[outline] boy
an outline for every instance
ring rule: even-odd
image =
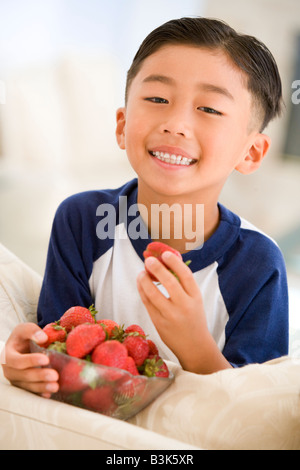
[[[273,241],[217,202],[225,182],[234,169],[246,175],[258,169],[270,145],[270,138],[262,132],[269,122],[281,113],[281,83],[276,64],[268,49],[255,38],[238,34],[223,22],[202,18],[184,18],[166,23],[151,33],[141,46],[128,73],[125,106],[117,111],[116,137],[120,148],[125,149],[138,178],[115,190],[91,191],[68,198],[58,209],[53,226],[44,281],[39,302],[38,319],[40,327],[59,318],[71,305],[89,306],[94,303],[100,318],[110,317],[122,324],[139,323],[158,345],[161,353],[167,359],[178,360],[184,369],[198,373],[209,373],[254,362],[262,362],[288,353],[288,307],[286,273],[281,253]],[[46,336],[35,324],[16,327],[6,345],[5,375],[12,383],[48,397],[58,389],[56,371],[34,368],[48,359],[38,354],[28,355],[28,339],[34,336],[42,344]],[[150,234],[155,240],[165,242],[182,253],[183,261],[171,253],[164,253],[164,263],[179,277],[179,282],[162,263],[151,257],[146,260],[147,271],[143,270],[143,252],[151,239]],[[169,211],[169,235],[164,237],[165,224],[153,212],[154,207],[172,208],[175,203],[184,215],[182,219]],[[203,233],[199,233],[199,207],[204,207]],[[194,236],[194,249],[190,249],[191,235],[184,229],[191,226]],[[160,288],[152,282],[149,272],[161,282]],[[190,267],[185,266],[187,260],[191,261]],[[181,228],[181,236],[175,236]]]

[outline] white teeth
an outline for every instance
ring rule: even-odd
[[[157,152],[152,152],[153,156],[166,163],[170,163],[173,164],[186,166],[190,165],[195,162],[195,160],[186,158],[181,156],[171,155],[167,153],[156,151]]]

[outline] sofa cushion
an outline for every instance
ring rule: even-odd
[[[0,341],[6,341],[11,332],[18,323],[25,322],[36,322],[37,318],[36,314],[38,301],[42,280],[40,276],[2,245],[0,243]]]
[[[176,380],[166,391],[144,410],[130,420],[130,422],[144,428],[208,450],[225,449],[241,450],[264,449],[300,449],[300,359],[285,357],[261,365],[256,364],[237,369],[224,370],[210,375],[199,375],[186,372],[174,364],[170,366],[176,376]]]

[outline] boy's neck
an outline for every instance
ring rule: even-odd
[[[182,197],[178,203],[178,196],[170,197],[153,196],[148,197],[145,192],[139,191],[138,196],[138,202],[141,215],[148,228],[148,231],[153,241],[160,241],[170,246],[183,254],[200,245],[207,240],[216,230],[219,224],[219,216],[218,199],[214,200],[198,196],[194,198],[186,198]]]

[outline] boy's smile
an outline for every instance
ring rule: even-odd
[[[126,108],[119,109],[117,113],[117,136],[120,147],[126,149],[129,160],[139,178],[139,202],[143,202],[143,192],[149,200],[170,200],[175,197],[178,201],[187,202],[216,203],[223,185],[234,169],[246,173],[253,171],[266,152],[266,145],[260,159],[257,158],[257,147],[262,148],[256,141],[260,135],[257,130],[250,129],[253,113],[252,97],[246,87],[246,78],[222,51],[184,45],[167,45],[146,58],[131,84]],[[253,160],[257,161],[254,169]]]

